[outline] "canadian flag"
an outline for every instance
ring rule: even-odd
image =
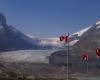
[[[66,44],[68,41],[68,36],[61,36],[59,37],[60,41],[64,41]]]
[[[88,59],[88,55],[85,51],[82,55],[82,60],[87,61]]]
[[[100,57],[100,48],[97,48],[96,50],[96,54],[99,59]]]

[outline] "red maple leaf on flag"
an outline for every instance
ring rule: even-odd
[[[97,58],[98,56],[100,59],[100,48],[97,48],[96,51]]]
[[[85,51],[82,55],[82,60],[87,61],[88,59],[88,55]]]

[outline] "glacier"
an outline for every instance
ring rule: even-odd
[[[53,53],[57,51],[58,50],[19,50],[17,51],[9,51],[0,53],[0,63],[1,61],[6,62],[28,62],[41,63],[49,63],[49,56]]]

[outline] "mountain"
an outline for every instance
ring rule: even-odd
[[[100,47],[100,21],[98,21],[88,29],[80,38],[79,42],[75,45],[73,47],[75,51],[79,54],[83,53],[81,52],[86,52],[90,55],[95,55],[96,49]]]
[[[80,42],[80,37],[86,33],[91,27],[92,26],[90,26],[85,28],[81,30],[79,30],[79,31],[74,33],[70,35],[70,41],[75,43],[73,44],[75,45],[79,40]]]
[[[38,47],[35,43],[31,43],[31,41],[32,39],[28,37],[16,29],[12,26],[7,25],[6,21],[6,17],[1,13],[0,14],[0,51],[12,50],[25,49],[38,49]]]

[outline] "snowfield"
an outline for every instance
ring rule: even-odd
[[[4,52],[0,53],[0,61],[9,62],[28,62],[41,63],[49,63],[49,56],[54,52],[58,50],[20,50],[18,51],[12,51]]]

